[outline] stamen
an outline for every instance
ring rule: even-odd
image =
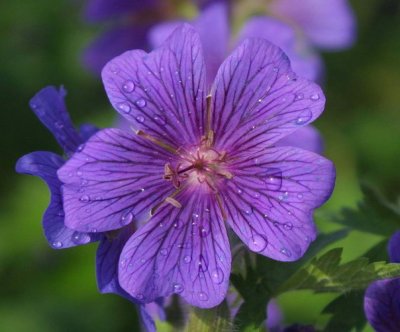
[[[169,203],[175,207],[177,208],[181,208],[182,207],[181,203],[178,202],[178,201],[171,197],[167,197],[165,200],[165,202]]]
[[[174,154],[178,154],[177,150],[173,147],[166,143],[150,135],[145,133],[141,130],[136,131],[136,133],[137,135],[142,137],[157,145]]]
[[[216,198],[218,205],[219,209],[220,209],[223,220],[225,223],[227,220],[227,215],[223,207],[221,196],[220,197],[219,193],[216,193]]]
[[[206,145],[207,147],[211,147],[213,143],[214,135],[214,134],[211,128],[212,116],[212,111],[211,106],[212,96],[210,95],[209,94],[206,98],[206,118],[205,131]]]

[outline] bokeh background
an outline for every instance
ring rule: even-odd
[[[68,91],[67,104],[74,122],[78,124],[89,121],[100,126],[110,126],[115,114],[108,102],[99,79],[89,73],[81,66],[80,55],[84,47],[102,28],[89,25],[82,20],[81,1],[61,0],[10,1],[4,0],[0,3],[0,79],[1,134],[0,193],[0,331],[26,332],[69,331],[138,331],[137,316],[133,306],[128,302],[113,295],[101,295],[97,292],[94,267],[95,244],[59,251],[49,248],[42,234],[41,216],[47,206],[49,197],[46,186],[37,178],[16,174],[13,169],[17,158],[26,153],[37,150],[61,151],[49,132],[42,126],[28,107],[28,100],[45,85],[64,85]],[[375,184],[390,199],[395,199],[399,192],[400,180],[400,0],[352,0],[352,5],[358,21],[358,39],[353,48],[342,52],[323,54],[326,65],[325,92],[327,96],[326,113],[315,123],[325,137],[326,155],[335,161],[338,175],[336,189],[331,199],[317,214],[317,223],[320,230],[331,230],[339,227],[330,222],[326,215],[337,212],[345,206],[354,206],[361,199],[360,180]],[[321,323],[327,318],[319,313],[335,295],[311,295],[307,292],[295,292],[286,294],[277,300],[283,308],[286,322]],[[378,241],[379,237],[356,232],[334,246],[344,246],[345,260],[357,257]]]

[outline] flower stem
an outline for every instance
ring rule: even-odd
[[[183,332],[207,332],[211,331],[216,332],[227,332],[232,330],[232,324],[230,320],[230,315],[228,307],[225,300],[218,306],[214,308],[210,309],[200,309],[195,307],[191,307],[189,314],[188,322]]]

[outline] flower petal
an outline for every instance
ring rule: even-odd
[[[368,320],[376,332],[395,332],[400,331],[400,278],[393,279],[381,280],[374,282],[367,288],[364,299],[364,311]]]
[[[21,157],[16,164],[16,172],[37,176],[43,179],[47,184],[50,190],[51,196],[50,203],[43,216],[43,227],[46,238],[50,245],[55,249],[62,249],[84,244],[98,240],[98,236],[94,234],[83,233],[67,228],[64,224],[64,214],[60,190],[61,184],[57,177],[57,171],[64,163],[64,159],[54,153],[48,152],[34,152]]]
[[[206,7],[193,22],[190,22],[199,33],[203,49],[206,68],[207,87],[209,88],[214,80],[219,67],[222,63],[228,51],[228,45],[230,33],[228,18],[228,6],[225,2],[221,1]],[[155,25],[149,32],[149,39],[153,49],[162,45],[165,41],[177,27],[183,23],[183,21],[171,21]]]
[[[135,129],[140,129],[153,136],[173,146],[178,147],[185,143],[190,144],[197,144],[203,134],[205,101],[205,72],[204,63],[199,36],[190,25],[184,24],[175,30],[162,47],[148,54],[138,50],[126,52],[110,61],[103,70],[102,75],[106,91],[111,102],[115,109],[131,122]]]
[[[75,153],[58,172],[58,176],[64,184],[63,188],[64,208],[66,215],[65,223],[70,228],[83,231],[106,231],[120,228],[132,222],[148,216],[150,209],[169,195],[173,188],[170,182],[163,179],[164,165],[174,157],[172,154],[137,135],[117,129],[105,129],[92,136],[80,152]]]
[[[127,50],[140,48],[141,49],[148,49],[147,36],[149,26],[136,24],[134,25],[118,27],[106,32],[102,35],[90,45],[88,47],[84,52],[82,61],[84,66],[96,74],[100,74],[103,68],[108,61],[119,55]]]
[[[95,126],[89,123],[83,123],[79,128],[80,133],[84,141],[86,141],[97,132],[100,130]]]
[[[251,250],[280,261],[292,261],[302,257],[311,242],[315,239],[316,231],[312,216],[313,209],[324,203],[329,197],[333,189],[335,177],[335,170],[332,162],[311,152],[291,147],[267,148],[256,155],[250,154],[232,165],[233,178],[227,184],[224,200],[229,223],[235,232]]]
[[[265,40],[257,39],[246,39],[222,65],[218,73],[214,84],[213,93],[212,127],[216,142],[216,148],[222,150],[233,153],[238,153],[260,146],[265,147],[273,144],[301,127],[314,121],[322,112],[325,104],[325,98],[319,86],[309,81],[297,77],[291,70],[287,56],[277,47]]]
[[[299,148],[313,152],[318,154],[322,154],[324,150],[324,145],[322,137],[319,132],[316,128],[310,125],[310,126],[301,127],[297,130],[291,134],[285,137],[276,143],[276,146],[290,146]]]
[[[289,57],[293,71],[298,75],[313,81],[317,80],[320,76],[322,69],[322,62],[318,54],[314,52],[304,39],[300,36],[296,36],[295,31],[292,27],[280,21],[269,17],[263,16],[261,17],[254,17],[248,20],[240,31],[239,41],[243,41],[247,38],[262,38],[268,40],[282,49]]]
[[[389,255],[390,259],[390,262],[395,263],[400,263],[400,231],[396,231],[391,237],[389,241],[388,248]]]
[[[73,153],[79,145],[83,142],[82,138],[73,125],[69,116],[64,100],[67,92],[61,87],[59,91],[53,86],[48,86],[39,91],[30,101],[30,107],[39,119],[48,129],[56,139],[59,144],[67,154]]]
[[[225,227],[221,219],[218,207],[213,198],[207,193],[194,192],[179,195],[175,198],[183,205],[181,209],[168,205],[164,205],[149,222],[136,232],[127,243],[122,252],[119,270],[119,278],[121,286],[134,297],[145,302],[150,302],[159,297],[165,297],[174,293],[181,295],[184,299],[192,305],[204,308],[216,306],[224,299],[228,288],[231,262],[230,249]]]
[[[349,47],[354,41],[356,33],[355,31],[356,25],[354,16],[347,0],[327,0],[323,1],[317,0],[275,0],[268,6],[271,11],[279,17],[283,17],[297,24],[304,32],[313,44],[321,48],[328,49],[339,49]]]

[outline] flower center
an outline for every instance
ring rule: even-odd
[[[199,147],[195,149],[187,151],[182,151],[180,154],[181,159],[174,167],[168,162],[165,167],[164,179],[171,182],[177,189],[187,185],[200,185],[206,187],[214,192],[218,192],[218,188],[223,180],[232,178],[234,176],[228,170],[226,162],[226,152],[221,153],[210,147],[203,141]]]

